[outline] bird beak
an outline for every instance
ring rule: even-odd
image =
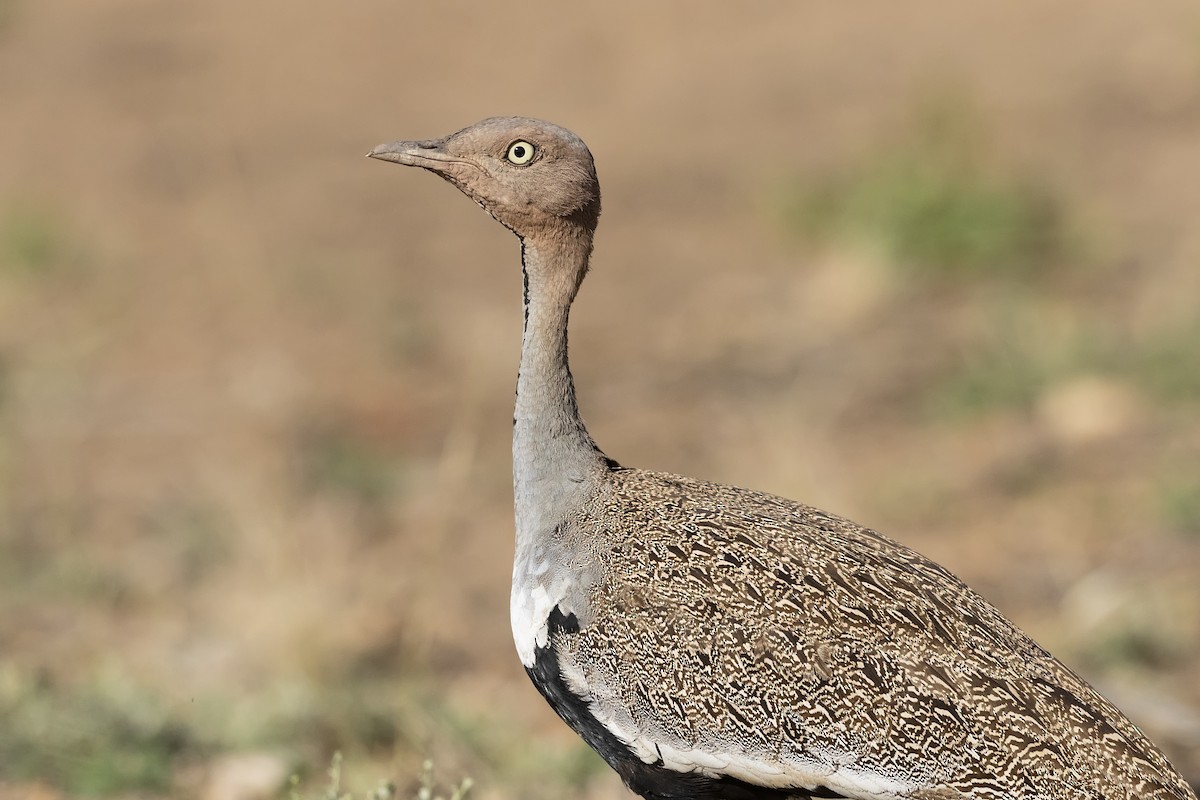
[[[444,140],[425,140],[423,141],[398,141],[376,146],[366,156],[403,165],[422,167],[428,169],[437,169],[439,163],[458,161],[443,150]]]

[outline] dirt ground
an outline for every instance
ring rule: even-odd
[[[1200,398],[1200,342],[1184,333],[1163,349],[1146,345],[1200,324],[1200,9],[1189,0],[979,4],[713,3],[508,4],[195,0],[0,0],[0,707],[12,722],[0,737],[0,796],[255,796],[222,770],[248,753],[314,773],[340,748],[357,776],[408,779],[427,754],[450,779],[471,773],[478,797],[624,796],[536,696],[512,651],[507,616],[512,533],[508,435],[520,326],[517,242],[446,184],[361,157],[379,141],[437,136],[493,114],[535,115],[562,123],[586,138],[597,160],[606,203],[592,272],[573,317],[572,354],[584,414],[597,441],[620,462],[760,488],[827,508],[889,533],[951,568],[1125,709],[1194,781],[1200,779]],[[868,249],[798,238],[780,211],[789,190],[862,165],[905,136],[929,102],[962,108],[990,165],[1050,186],[1071,219],[1074,248],[1044,272],[1011,281],[921,281]],[[1035,380],[1022,399],[963,413],[931,411],[930,395],[967,369],[995,372],[995,352],[1034,361],[1062,340],[1109,343],[1126,371],[1070,363]],[[97,769],[163,747],[150,776],[100,779]],[[993,313],[1007,292],[1020,299],[1011,328]]]

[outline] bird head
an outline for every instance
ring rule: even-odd
[[[521,238],[550,234],[564,226],[594,229],[600,210],[600,193],[591,152],[580,138],[562,127],[533,118],[493,117],[439,139],[393,142],[375,147],[367,156],[428,170],[448,180]]]

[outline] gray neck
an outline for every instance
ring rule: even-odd
[[[518,541],[546,535],[584,500],[605,460],[580,419],[573,380],[568,366],[567,333],[569,310],[587,265],[592,242],[589,234],[523,242],[522,248],[525,289],[525,322],[514,418],[514,488]]]

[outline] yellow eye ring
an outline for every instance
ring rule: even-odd
[[[511,163],[518,166],[523,166],[531,162],[536,154],[536,147],[531,143],[524,140],[517,140],[510,144],[506,152],[506,159]]]

